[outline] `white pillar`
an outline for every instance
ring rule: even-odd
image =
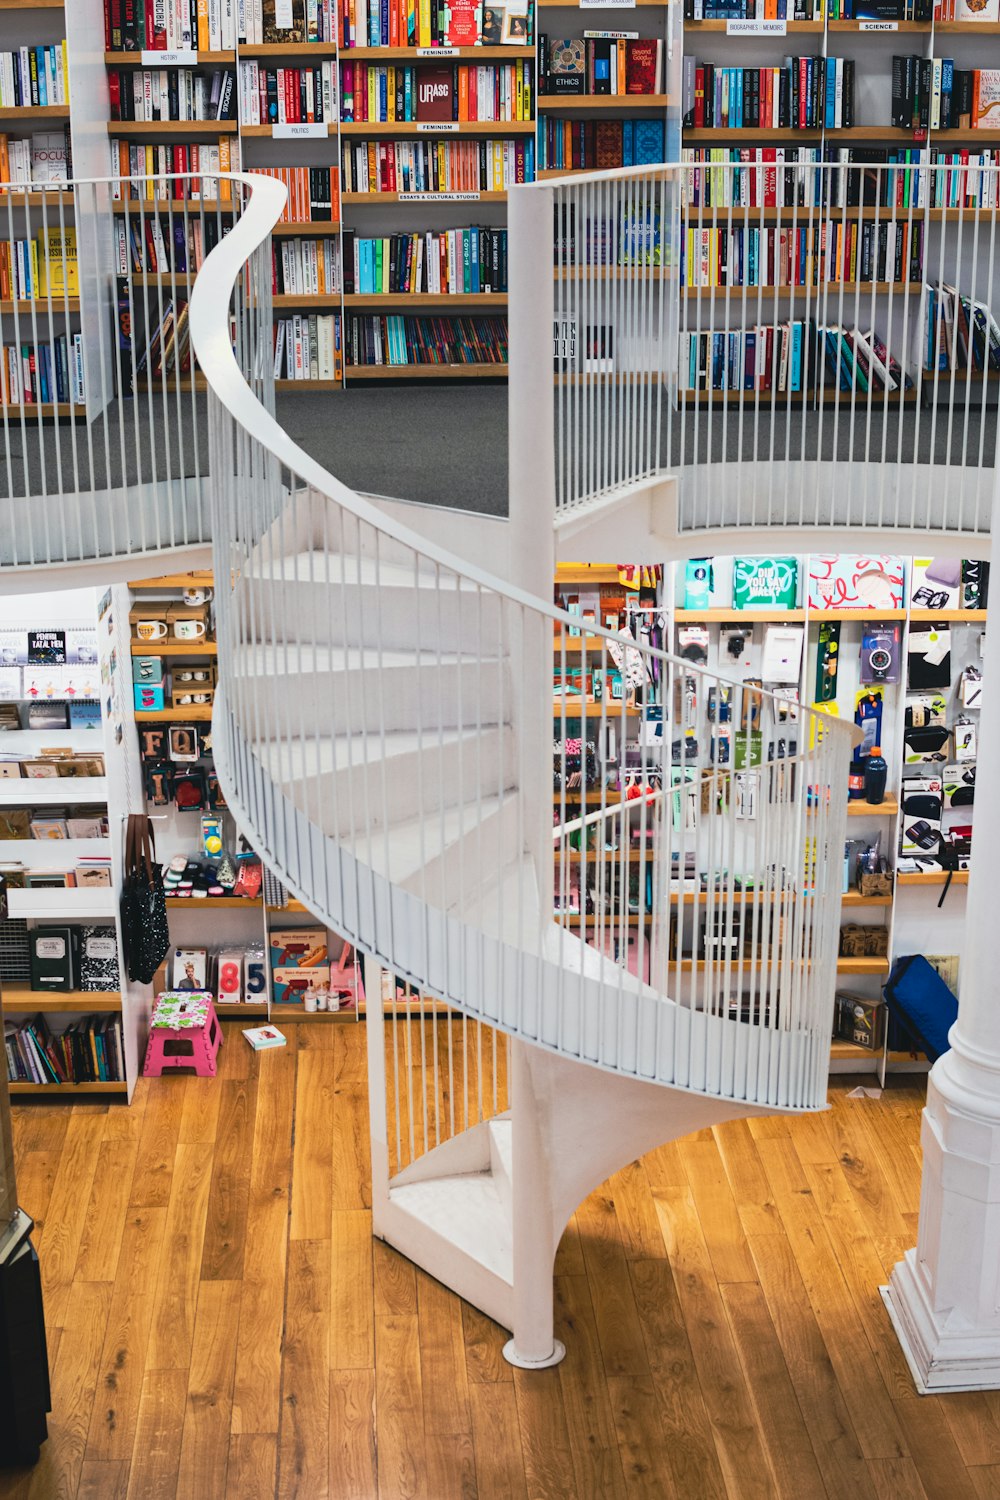
[[[923,1172],[917,1246],[895,1267],[883,1297],[919,1389],[926,1392],[1000,1388],[1000,967],[996,945],[995,859],[1000,833],[1000,783],[989,773],[978,779],[958,1018],[950,1033],[951,1048],[932,1068],[922,1126]],[[980,724],[979,763],[988,768],[1000,751],[1000,610],[987,630],[986,689]],[[1000,505],[994,497],[994,535],[1000,522]]]

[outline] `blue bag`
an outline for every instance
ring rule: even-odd
[[[932,1062],[949,1049],[948,1032],[957,1017],[958,1003],[952,992],[924,956],[919,954],[901,957],[895,964],[883,991],[890,1019],[899,1025],[915,1044]]]

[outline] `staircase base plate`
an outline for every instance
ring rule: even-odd
[[[514,1367],[527,1370],[534,1370],[552,1367],[562,1362],[566,1355],[566,1347],[560,1340],[554,1340],[553,1349],[550,1355],[544,1358],[535,1360],[524,1358],[517,1352],[514,1339],[510,1339],[503,1347],[502,1353],[505,1360]]]

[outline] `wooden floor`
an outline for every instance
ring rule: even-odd
[[[504,1333],[369,1236],[364,1031],[352,1025],[288,1026],[289,1050],[254,1056],[232,1029],[216,1081],[181,1078],[140,1084],[133,1107],[23,1105],[14,1111],[21,1203],[37,1219],[53,1375],[51,1434],[36,1470],[0,1480],[1,1500],[242,1500],[419,1497],[423,1500],[604,1500],[608,1497],[902,1500],[980,1500],[1000,1496],[1000,1394],[917,1399],[876,1289],[914,1238],[919,1185],[918,1123],[923,1081],[896,1080],[881,1101],[849,1100],[850,1080],[837,1080],[829,1115],[734,1124],[660,1149],[619,1174],[579,1209],[556,1263],[559,1330],[569,1354],[558,1371],[515,1373],[500,1359]]]

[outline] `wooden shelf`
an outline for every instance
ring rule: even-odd
[[[996,22],[978,22],[934,21],[934,28],[935,34],[969,34],[975,36],[990,36],[996,39],[1000,39],[1000,25]]]
[[[428,129],[419,122],[341,122],[339,129],[341,136],[386,136],[409,137],[446,135],[459,137],[468,136],[476,137],[487,136],[504,137],[533,134],[536,126],[534,121],[488,121],[442,122],[439,127],[433,122],[427,122]],[[243,135],[271,135],[271,126],[243,127]],[[338,127],[335,123],[330,126],[330,134],[337,134]]]
[[[270,1009],[270,1020],[276,1022],[281,1021],[328,1022],[334,1023],[358,1020],[358,1011],[353,1005],[348,1009],[342,1008],[334,1012],[326,1011],[306,1012],[303,1005],[272,1005]]]
[[[652,109],[662,110],[667,108],[670,102],[670,96],[663,94],[630,95],[608,94],[602,95],[554,96],[542,95],[536,100],[538,113],[562,112],[575,110],[598,111],[609,114],[617,110]]]
[[[0,414],[9,415],[15,422],[23,416],[25,421],[49,420],[62,417],[85,418],[87,414],[86,404],[56,402],[31,404],[0,403]]]
[[[282,310],[335,308],[339,309],[341,305],[341,293],[317,293],[315,294],[274,294],[272,298],[272,305],[275,310]]]
[[[734,223],[747,223],[752,227],[760,223],[795,222],[799,228],[829,220],[879,220],[884,223],[894,222],[922,222],[926,211],[915,207],[863,205],[849,207],[820,205],[793,205],[768,207],[740,205],[690,205],[681,209],[682,220],[707,226],[717,223],[718,227],[728,226],[730,217]],[[975,210],[967,210],[966,215],[971,218],[975,214]],[[932,217],[946,210],[929,211]]]
[[[874,1068],[882,1056],[882,1048],[874,1050],[844,1041],[836,1040],[831,1043],[830,1057],[832,1061],[851,1061],[866,1062]],[[906,1063],[916,1061],[924,1056],[920,1053],[892,1051],[888,1053],[888,1062],[893,1063]]]
[[[155,137],[192,135],[209,137],[223,135],[236,135],[239,126],[235,120],[190,121],[109,121],[107,127],[109,136],[151,136]],[[244,128],[244,133],[255,133],[251,130]],[[0,110],[0,119],[4,112]]]
[[[919,623],[935,621],[945,623],[980,623],[985,624],[987,619],[987,609],[948,609],[935,611],[920,609],[911,609],[909,617],[911,621]]]
[[[899,33],[930,33],[932,29],[932,22],[898,20],[891,23],[893,27],[892,32],[878,31],[864,34],[868,36],[889,36]],[[832,33],[849,33],[859,34],[862,25],[871,24],[853,19],[843,20],[830,19],[827,23],[827,29]],[[939,26],[935,23],[933,29],[940,30]]]
[[[234,897],[214,897],[210,896],[198,897],[172,897],[168,895],[165,899],[167,908],[171,910],[189,909],[193,907],[202,910],[207,908],[238,909],[245,909],[260,912],[260,898]]]
[[[726,34],[728,23],[725,19],[712,19],[700,21],[688,19],[684,21],[684,32],[693,34],[706,33]],[[787,34],[822,34],[824,30],[824,22],[820,20],[787,20],[786,25]],[[743,43],[761,40],[780,40],[779,36],[758,38],[751,35],[746,35],[739,38]]]
[[[45,1012],[71,1012],[83,1014],[121,1011],[121,992],[86,992],[78,991],[59,993],[49,991],[38,993],[23,985],[7,984],[3,988],[3,1011],[12,1013]]]
[[[929,871],[912,873],[897,873],[896,879],[897,885],[934,887],[944,885],[947,876],[945,871]],[[959,885],[969,885],[969,871],[957,871],[952,873],[952,884]]]
[[[435,293],[399,293],[367,294],[346,294],[343,299],[346,308],[375,308],[389,306],[412,308],[442,309],[452,307],[506,307],[508,303],[507,293]],[[284,305],[281,297],[274,297],[274,306]]]
[[[457,200],[447,193],[421,192],[346,192],[342,194],[342,201],[346,205],[381,207],[393,204],[416,202],[433,206],[437,204],[450,208],[462,200],[483,203],[507,203],[508,191],[471,190],[467,193],[455,189],[462,197]]]
[[[520,59],[535,60],[534,46],[481,45],[452,48],[419,49],[411,47],[369,46],[340,49],[339,55],[341,62],[390,62],[401,61],[415,64],[466,61],[508,62]],[[241,55],[255,56],[259,52],[269,50],[252,47],[240,47]],[[322,45],[308,44],[308,51],[325,55]],[[332,46],[330,56],[336,52],[337,48]]]
[[[880,907],[888,907],[892,905],[893,899],[892,895],[869,897],[863,896],[859,891],[853,890],[843,895],[841,904],[845,906]]]
[[[952,129],[946,130],[938,129],[933,132],[933,140],[935,145],[940,141],[945,144],[966,142],[970,144],[977,143],[984,145],[995,145],[1000,144],[1000,129]]]
[[[821,622],[856,621],[877,623],[906,619],[906,609],[887,609],[881,611],[877,609],[838,609],[836,610],[809,610],[809,623]]]
[[[719,298],[746,294],[748,303],[780,297],[796,297],[812,306],[822,303],[827,307],[836,303],[841,295],[851,296],[857,293],[868,295],[886,295],[891,292],[901,295],[909,293],[915,296],[922,295],[923,286],[921,282],[904,282],[898,283],[861,281],[863,282],[824,282],[817,286],[785,285],[684,286],[681,290],[684,300]],[[851,392],[840,393],[849,402]]]
[[[203,199],[199,198],[177,199],[147,199],[129,198],[114,201],[111,206],[112,215],[121,216],[172,212],[176,213],[213,214],[235,214],[239,210],[239,205],[229,200]],[[279,232],[281,226],[276,226],[272,234]]]
[[[797,142],[801,144],[817,144],[821,142],[823,132],[819,129],[803,130],[783,128],[750,128],[688,127],[683,130],[684,144],[696,143],[738,145],[741,141],[750,140],[783,142]]]
[[[677,623],[733,623],[740,624],[762,622],[801,623],[805,621],[806,613],[804,609],[775,610],[760,610],[752,609],[740,610],[713,607],[702,611],[678,609],[673,615]]]
[[[134,715],[135,720],[140,723],[173,722],[179,723],[210,722],[212,717],[212,705],[193,704],[186,707],[167,708],[157,711],[136,711]]]
[[[127,69],[152,67],[157,65],[143,61],[143,54],[139,52],[123,52],[105,51],[104,58],[105,64]],[[236,51],[197,51],[196,56],[197,66],[228,67],[235,70],[236,62]],[[241,46],[241,53],[254,51]],[[310,50],[315,50],[315,44],[310,44]],[[167,64],[167,66],[176,66],[176,64]]]
[[[600,651],[608,645],[605,637],[594,635],[572,637],[564,635],[558,635],[554,637],[554,649],[557,654],[563,651],[567,654],[579,654],[591,650]]]
[[[200,374],[193,377],[187,376],[178,379],[172,376],[154,376],[151,383],[142,379],[136,381],[135,392],[142,394],[152,393],[158,395],[164,392],[173,393],[206,393],[208,388],[206,378]]]
[[[271,230],[272,237],[292,238],[297,237],[305,237],[322,239],[334,237],[340,232],[341,226],[340,221],[308,221],[303,223],[286,223],[277,225]]]
[[[0,779],[0,805],[30,805],[37,808],[67,803],[78,804],[107,804],[107,780],[103,777],[72,778],[68,777],[25,777]],[[8,747],[4,741],[2,748],[6,751]],[[0,841],[1,851],[4,841]]]
[[[923,368],[921,373],[924,386],[945,389],[953,385],[995,383],[1000,381],[1000,370],[980,370],[956,369],[938,370]]]
[[[556,565],[556,584],[573,584],[620,583],[618,565],[563,562]]]
[[[334,393],[343,391],[344,387],[342,381],[338,379],[330,380],[309,380],[275,379],[274,384],[275,391],[284,394]]]
[[[15,209],[27,207],[75,207],[75,194],[71,191],[56,190],[49,192],[35,190],[26,192],[12,190],[9,184],[0,184],[0,205],[5,211],[9,203]]]
[[[642,716],[642,710],[635,707],[622,707],[620,703],[607,699],[596,702],[589,702],[577,705],[564,702],[558,698],[553,700],[553,717],[564,717],[571,720],[578,718],[605,718],[611,723],[620,721],[624,717],[630,720],[639,720]]]
[[[306,60],[313,58],[332,58],[337,56],[338,48],[335,42],[320,42],[310,41],[298,43],[279,43],[246,45],[241,43],[239,49],[240,58],[263,58],[296,57]],[[345,59],[354,56],[354,50],[346,51],[342,54]]]
[[[133,590],[142,588],[169,589],[214,586],[214,576],[211,569],[186,573],[166,575],[129,581],[127,586]]]
[[[866,975],[888,975],[890,966],[888,958],[879,958],[860,957],[856,958],[837,958],[837,974]]]
[[[274,906],[268,905],[267,909],[270,914],[277,914],[279,915],[287,913],[312,915],[304,904],[297,900],[291,899],[283,906]]]
[[[217,1017],[221,1021],[228,1020],[238,1022],[244,1019],[253,1018],[266,1018],[268,1014],[268,1007],[266,1002],[250,1002],[228,1003],[216,999],[215,1004]]]
[[[69,1083],[61,1084],[38,1084],[19,1081],[9,1083],[10,1094],[15,1095],[93,1094],[127,1094],[128,1086],[126,1081]]]
[[[442,364],[387,366],[373,366],[351,365],[346,368],[347,379],[379,379],[456,378],[476,379],[507,378],[508,365],[504,363],[489,364],[446,365]],[[305,382],[293,382],[302,386]]]
[[[47,122],[69,119],[70,110],[68,105],[50,105],[22,108],[0,108],[0,126],[19,123],[43,125]]]
[[[927,130],[902,128],[884,125],[861,125],[849,127],[829,128],[825,131],[826,137],[838,140],[879,141],[925,146],[929,143]],[[935,138],[941,132],[934,131]]]
[[[887,795],[881,804],[870,804],[863,800],[856,800],[848,803],[847,812],[849,817],[868,817],[872,818],[889,817],[895,817],[899,810],[898,801],[894,796]]]
[[[216,656],[218,649],[216,641],[160,640],[146,643],[134,638],[131,642],[131,653],[133,657],[154,656],[170,657],[175,656]],[[186,584],[182,587],[197,586]]]

